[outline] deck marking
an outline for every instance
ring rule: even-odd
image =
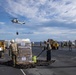
[[[24,75],[26,75],[24,71],[21,69],[20,69],[23,74]]]

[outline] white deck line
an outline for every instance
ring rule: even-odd
[[[27,75],[26,74],[22,69],[20,69],[23,74],[23,75]]]

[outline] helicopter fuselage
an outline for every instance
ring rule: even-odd
[[[14,23],[23,24],[25,24],[25,22],[21,22],[17,19],[10,20]]]

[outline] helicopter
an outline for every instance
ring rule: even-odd
[[[24,22],[19,21],[17,18],[16,18],[15,18],[10,21],[13,23],[24,24],[26,23]]]

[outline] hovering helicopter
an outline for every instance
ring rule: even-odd
[[[25,24],[25,22],[22,22],[20,21],[16,18],[15,18],[11,20],[11,22],[21,24]]]

